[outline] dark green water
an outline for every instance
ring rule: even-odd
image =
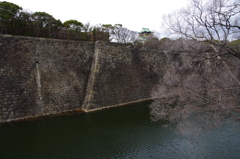
[[[151,122],[149,116],[149,109],[146,102],[145,103],[117,108],[107,109],[100,111],[86,114],[67,117],[64,116],[45,119],[40,121],[12,123],[0,126],[0,159],[8,158],[19,159],[43,159],[54,158],[58,159],[65,158],[75,159],[104,158],[134,158],[138,159],[155,158],[165,159],[169,158],[173,159],[177,158],[196,159],[213,159],[240,158],[240,129],[229,130],[225,127],[207,132],[197,137],[182,136],[174,134],[172,130],[161,127],[161,123]]]

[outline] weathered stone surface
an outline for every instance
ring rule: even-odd
[[[120,105],[123,103],[127,103],[144,99],[150,98],[152,88],[156,85],[158,81],[158,77],[161,76],[165,69],[166,58],[164,54],[157,51],[137,50],[130,48],[123,44],[97,42],[95,45],[95,50],[94,55],[95,59],[93,60],[92,71],[89,79],[88,84],[86,95],[88,95],[85,99],[82,108],[86,110],[96,109],[116,105]]]
[[[47,115],[70,111],[81,108],[87,110],[95,109],[123,104],[150,98],[150,93],[155,84],[157,84],[159,76],[164,72],[166,60],[164,54],[156,51],[138,50],[130,48],[123,44],[100,42],[93,43],[89,42],[70,41],[38,38],[16,36],[0,35],[0,41],[2,45],[0,45],[0,122],[23,119],[27,117]]]
[[[0,102],[2,114],[1,118],[13,120],[19,118],[23,118],[27,116],[32,116],[43,115],[51,113],[59,113],[66,110],[67,111],[81,108],[87,83],[88,75],[90,71],[93,55],[93,44],[89,42],[82,42],[58,40],[40,38],[36,38],[16,36],[1,35],[0,40],[2,44],[0,47]]]

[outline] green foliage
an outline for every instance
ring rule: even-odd
[[[55,18],[49,14],[45,12],[35,12],[32,16],[32,17],[34,21],[35,25],[41,28],[45,27],[51,23],[55,21]]]
[[[8,22],[13,19],[20,10],[22,10],[22,7],[19,6],[15,4],[4,1],[2,2],[0,2],[0,18],[1,22]]]
[[[62,25],[62,24],[60,20],[56,20],[53,16],[45,12],[34,12],[36,13],[32,14],[33,22],[33,24],[35,28],[35,35],[38,36],[47,37],[51,37],[54,31],[57,31]]]
[[[17,15],[22,9],[23,8],[13,3],[8,3],[10,2],[2,1],[4,2],[0,2],[0,25],[2,29],[6,29],[6,32],[11,32],[13,29],[14,22]]]
[[[240,40],[235,40],[231,42],[229,43],[235,45],[240,45]]]
[[[235,40],[229,43],[228,44],[227,46],[231,48],[237,52],[240,52],[240,40]]]
[[[102,27],[102,31],[105,32],[109,32],[107,33],[111,32],[111,30],[115,27],[110,24],[103,24]]]
[[[31,36],[49,38],[54,38],[74,40],[97,41],[97,40],[110,41],[110,35],[113,34],[113,30],[122,28],[122,24],[114,24],[116,25],[108,24],[98,25],[92,26],[88,23],[84,25],[80,22],[76,20],[68,20],[63,23],[58,19],[56,19],[51,15],[45,12],[37,11],[39,12],[30,13],[22,10],[22,7],[15,4],[8,2],[4,1],[0,3],[0,33],[5,34]]]
[[[108,24],[106,25],[107,24],[103,25],[99,24],[99,25],[94,26],[92,32],[92,41],[102,40],[103,41],[109,41],[109,29],[111,29],[106,26],[110,26],[110,27],[112,26]]]
[[[15,21],[15,25],[16,29],[15,30],[15,34],[21,35],[32,36],[34,35],[34,32],[32,20],[32,15],[30,13],[22,11],[22,13],[21,11]]]
[[[103,24],[102,27],[105,28],[112,28],[114,27],[110,24]]]
[[[115,23],[114,28],[119,28],[117,29],[122,28],[122,24],[116,24]]]
[[[82,28],[84,25],[80,22],[76,20],[68,20],[63,23],[63,27],[67,30],[67,38],[71,40],[81,40],[81,32]]]
[[[80,22],[76,20],[68,20],[64,22],[63,25],[63,26],[69,30],[71,30],[80,31],[81,29],[82,26],[83,28],[83,24]]]

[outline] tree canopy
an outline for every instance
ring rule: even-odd
[[[18,14],[22,9],[23,8],[13,3],[8,3],[10,2],[2,1],[4,2],[0,2],[0,24],[2,27],[2,31],[1,31],[2,33],[3,29],[6,29],[6,32],[10,31],[10,33],[12,28],[13,30],[13,25],[14,21]]]
[[[70,30],[80,31],[81,29],[82,26],[83,28],[83,24],[80,22],[76,20],[68,20],[64,22],[63,25],[64,27]]]
[[[211,1],[203,0],[192,0],[188,6],[177,12],[172,13],[164,16],[165,24],[169,30],[171,30],[173,34],[184,37],[190,39],[195,39],[199,41],[203,41],[207,42],[213,46],[214,48],[218,50],[219,54],[224,53],[228,53],[240,58],[240,52],[232,48],[228,45],[229,41],[235,40],[240,38],[240,12],[239,10],[240,6],[240,2],[237,0],[209,0]]]
[[[50,38],[55,38],[72,40],[95,41],[99,40],[108,41],[112,41],[114,37],[114,41],[127,43],[134,40],[132,38],[130,41],[130,36],[133,32],[125,28],[122,28],[122,24],[114,24],[116,25],[108,24],[98,24],[93,26],[89,23],[84,24],[76,20],[68,20],[63,23],[58,19],[57,19],[48,13],[40,11],[32,13],[24,10],[19,6],[15,4],[8,2],[4,1],[0,3],[0,33],[5,34],[32,36]]]
[[[166,45],[169,39],[165,39],[161,40],[167,50],[165,52],[168,58],[169,62],[168,68],[164,75],[152,93],[155,100],[150,107],[151,109],[152,120],[168,120],[170,123],[166,126],[175,125],[179,133],[198,133],[204,130],[218,127],[236,121],[240,121],[239,113],[240,97],[240,51],[239,47],[240,25],[240,2],[236,0],[212,0],[208,1],[202,0],[191,0],[189,6],[177,12],[172,13],[164,17],[165,23],[169,30],[180,38]]]

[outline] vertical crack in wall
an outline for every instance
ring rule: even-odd
[[[39,106],[41,114],[43,114],[42,103],[42,97],[41,92],[42,94],[41,87],[41,78],[39,70],[38,60],[36,63],[36,77],[37,91],[37,105]]]
[[[92,66],[89,79],[87,85],[86,94],[83,104],[82,109],[86,111],[88,111],[89,108],[95,105],[97,104],[94,101],[94,95],[97,93],[93,90],[96,76],[97,73],[99,73],[98,62],[99,62],[98,57],[99,59],[99,53],[98,42],[95,42],[94,51],[94,55],[93,59]]]

